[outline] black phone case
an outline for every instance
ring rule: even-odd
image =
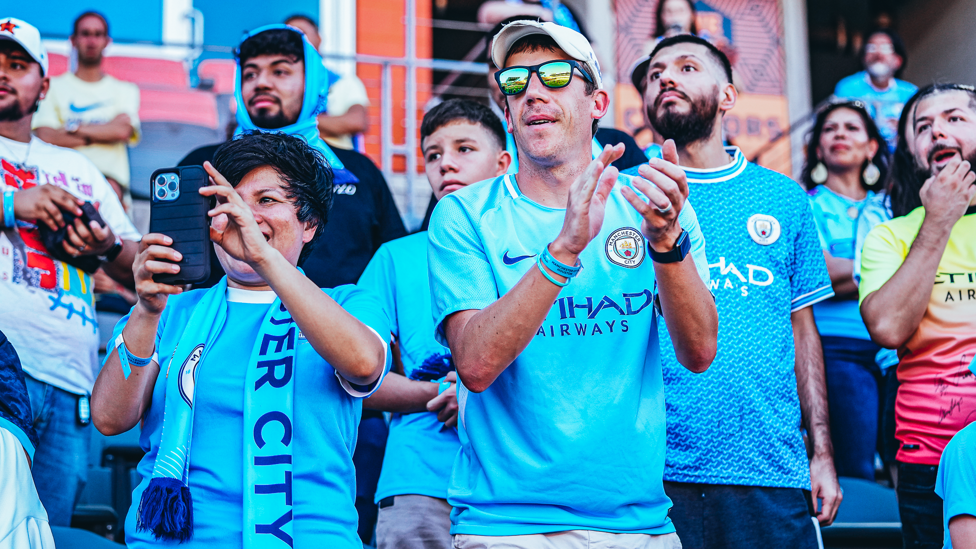
[[[199,283],[208,279],[210,275],[210,248],[209,219],[207,212],[211,209],[212,199],[199,194],[198,189],[209,184],[208,175],[201,166],[186,166],[174,168],[160,169],[153,172],[150,181],[150,188],[158,175],[164,173],[178,173],[180,178],[180,196],[174,201],[160,201],[153,191],[150,215],[150,232],[164,234],[173,239],[172,248],[181,253],[183,257],[179,264],[181,268],[180,272],[175,274],[155,274],[152,279],[159,283],[178,285]]]

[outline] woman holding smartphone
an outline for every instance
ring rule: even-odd
[[[143,480],[135,490],[126,522],[126,542],[129,547],[146,547],[181,542],[188,547],[259,547],[279,541],[298,546],[362,547],[356,531],[354,452],[362,399],[376,389],[386,371],[388,320],[377,298],[351,285],[322,291],[297,268],[328,220],[333,175],[321,156],[303,140],[286,134],[247,134],[223,145],[204,167],[213,183],[198,192],[216,199],[210,232],[219,261],[227,274],[216,287],[183,293],[181,286],[153,282],[153,275],[179,273],[180,254],[171,247],[173,240],[164,234],[146,234],[133,267],[139,301],[116,327],[107,359],[92,394],[92,419],[102,434],[115,435],[143,422],[140,444],[148,452],[137,468]]]

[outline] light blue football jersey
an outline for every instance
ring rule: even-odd
[[[716,298],[719,320],[717,357],[705,373],[693,375],[677,363],[666,329],[661,331],[668,422],[666,480],[680,482],[800,488],[809,488],[809,466],[800,430],[801,414],[794,368],[795,358],[791,313],[834,295],[806,193],[788,177],[748,162],[740,151],[734,147],[726,149],[734,159],[729,165],[709,170],[686,169],[690,190],[709,249],[710,287]]]
[[[944,544],[942,549],[952,549],[949,522],[954,518],[961,515],[976,515],[976,423],[972,423],[955,434],[945,448],[941,457],[936,480],[935,491],[943,500]]]
[[[642,218],[623,197],[619,187],[632,184],[629,176],[621,176],[609,196],[601,232],[580,255],[582,270],[560,293],[539,330],[524,351],[484,392],[473,393],[459,385],[461,451],[456,459],[448,493],[454,534],[517,535],[578,529],[657,534],[675,531],[667,515],[671,503],[663,489],[665,438],[664,394],[658,343],[658,323],[663,324],[655,308],[655,271],[640,230]],[[433,213],[428,236],[431,292],[435,325],[442,339],[442,321],[454,312],[488,307],[516,285],[529,269],[536,269],[535,258],[560,233],[566,210],[544,207],[522,194],[513,175],[506,175],[458,190],[441,200]],[[682,227],[690,233],[693,258],[703,280],[708,278],[705,244],[692,207],[687,203],[678,216]]]
[[[819,185],[809,192],[814,219],[821,241],[822,248],[833,257],[854,260],[859,257],[859,244],[863,244],[863,238],[859,239],[859,234],[867,234],[870,229],[869,225],[878,223],[871,213],[878,211],[884,212],[883,196],[870,190],[864,199],[858,201],[838,194],[823,185]],[[866,340],[870,338],[860,313],[856,294],[852,299],[839,300],[835,299],[824,300],[814,305],[814,313],[819,332],[823,336],[845,337]]]
[[[193,549],[243,547],[244,437],[244,400],[246,372],[255,341],[274,296],[271,292],[232,290],[228,292],[228,321],[196,372],[195,412],[187,474],[192,497],[193,537],[178,547]],[[363,394],[356,394],[353,387],[344,387],[332,366],[300,335],[296,343],[293,418],[293,471],[290,483],[291,531],[295,547],[321,547],[355,549],[363,546],[357,533],[356,480],[352,457],[356,446]],[[199,289],[170,297],[157,326],[156,347],[162,363],[152,393],[151,405],[144,415],[139,445],[146,452],[136,469],[142,480],[134,489],[125,523],[126,547],[143,549],[161,546],[151,532],[136,528],[141,496],[151,480],[163,430],[166,373],[184,329],[207,290]],[[379,301],[372,293],[350,284],[323,291],[349,313],[379,334],[389,333],[389,321]],[[117,323],[111,341],[121,333],[129,319],[128,314]]]
[[[449,371],[449,350],[435,341],[429,286],[427,254],[427,232],[424,231],[389,242],[381,246],[366,268],[358,283],[380,297],[398,340],[405,376],[414,380],[429,381],[442,379]],[[381,472],[375,495],[376,502],[390,496],[413,494],[445,499],[452,467],[460,445],[456,428],[446,428],[433,412],[419,412],[410,414],[393,414]]]

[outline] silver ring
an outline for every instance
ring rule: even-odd
[[[655,207],[660,214],[666,214],[672,210],[673,208],[673,204],[669,204],[667,208],[663,209]]]
[[[86,250],[86,246],[84,245],[82,245],[77,248],[80,251],[84,251]]]

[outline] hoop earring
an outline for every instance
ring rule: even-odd
[[[867,186],[871,186],[877,183],[881,177],[881,173],[877,165],[870,161],[866,167],[863,172],[862,176],[864,181]]]
[[[811,172],[810,177],[813,182],[817,184],[823,184],[827,180],[828,176],[828,172],[825,165],[821,162],[818,162],[817,164]]]

